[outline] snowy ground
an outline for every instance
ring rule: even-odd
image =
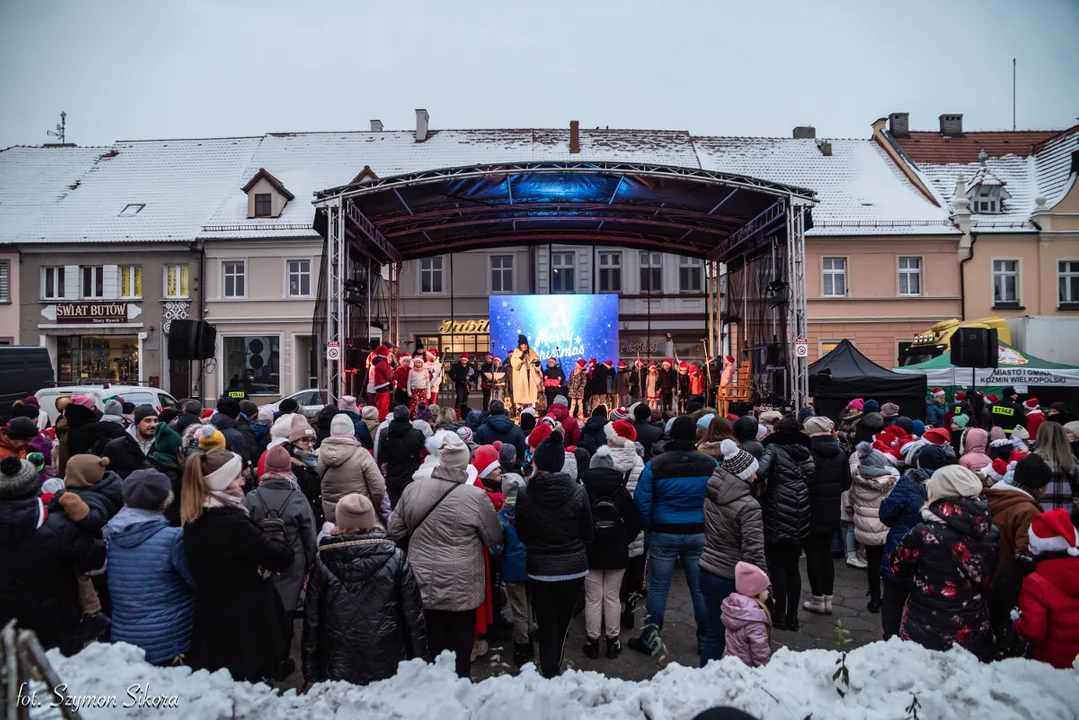
[[[456,678],[448,653],[430,667],[417,660],[402,665],[396,677],[363,688],[342,683],[321,683],[300,697],[292,689],[281,695],[264,685],[232,682],[226,671],[193,673],[187,668],[159,668],[144,663],[140,649],[124,644],[94,644],[70,660],[51,650],[49,658],[70,691],[85,701],[86,696],[115,696],[115,707],[82,707],[85,718],[256,718],[270,720],[299,717],[338,718],[473,718],[477,720],[599,718],[689,719],[704,709],[718,705],[736,706],[763,720],[806,720],[900,719],[914,717],[907,709],[917,697],[919,718],[945,720],[973,718],[1051,720],[1079,717],[1079,670],[1062,671],[1034,661],[1012,660],[985,666],[961,649],[939,654],[894,639],[857,648],[848,654],[849,689],[841,698],[832,679],[839,653],[825,650],[778,651],[766,668],[750,669],[731,657],[700,670],[672,664],[649,681],[634,682],[610,678],[590,671],[570,671],[555,680],[544,681],[530,665],[517,677],[505,675],[473,684]],[[136,698],[166,696],[175,709],[139,705],[127,694],[133,685]],[[41,693],[43,706],[53,698]]]

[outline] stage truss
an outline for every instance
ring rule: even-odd
[[[332,403],[346,393],[346,349],[357,328],[376,324],[371,277],[367,275],[368,301],[361,308],[346,303],[346,286],[363,265],[374,262],[385,282],[387,316],[381,341],[400,344],[400,300],[403,263],[409,260],[477,248],[545,244],[611,245],[698,257],[704,260],[708,355],[720,356],[724,319],[722,309],[731,267],[749,268],[750,263],[768,253],[783,262],[771,272],[787,286],[788,299],[774,310],[783,315],[786,378],[785,390],[797,409],[804,405],[808,395],[807,358],[796,356],[795,340],[807,337],[805,290],[805,234],[817,196],[809,190],[726,173],[645,163],[562,162],[558,163],[521,163],[441,169],[384,178],[316,193],[316,226],[326,239],[316,329],[320,348],[336,342],[341,349],[338,361],[326,357],[319,378]]]

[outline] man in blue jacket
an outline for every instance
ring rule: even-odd
[[[933,427],[943,427],[947,412],[945,391],[941,388],[934,388],[932,392],[931,401],[927,406],[926,424]]]
[[[699,582],[699,561],[705,545],[704,526],[704,506],[707,482],[718,464],[712,457],[696,450],[696,424],[690,416],[680,415],[672,424],[666,451],[653,457],[645,466],[634,493],[634,500],[641,514],[644,529],[651,532],[649,551],[649,585],[643,629],[640,638],[630,638],[629,647],[646,654],[654,655],[660,652],[662,644],[659,634],[663,625],[665,608],[676,561],[680,557],[693,603],[699,649],[705,636],[706,610]]]
[[[527,447],[525,434],[517,424],[507,415],[504,403],[499,400],[493,400],[490,405],[490,413],[483,425],[476,429],[472,440],[479,445],[493,444],[495,440],[501,441],[504,445],[511,444],[517,449],[517,457],[524,458]]]

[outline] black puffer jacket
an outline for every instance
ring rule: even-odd
[[[914,580],[900,634],[903,639],[912,640],[929,649],[949,650],[955,642],[985,661],[992,659],[993,643],[988,600],[998,559],[999,532],[991,521],[986,500],[979,498],[947,498],[932,502],[923,513],[923,522],[913,527],[890,557],[892,571],[899,581]],[[928,511],[933,519],[925,519]]]
[[[738,418],[733,424],[733,434],[743,448],[758,460],[762,457],[764,449],[762,444],[757,439],[759,424],[755,418],[748,416],[744,416]]]
[[[851,483],[850,468],[848,458],[841,450],[835,436],[822,436],[810,437],[815,470],[809,488],[811,514],[810,521],[810,530],[815,533],[834,531],[840,527],[840,497],[843,491],[849,488]]]
[[[609,421],[607,418],[599,416],[593,416],[586,421],[581,432],[580,446],[586,448],[589,452],[594,454],[599,446],[606,444],[606,437],[604,431],[604,427]]]
[[[78,495],[86,504],[89,511],[86,517],[75,523],[83,531],[99,537],[103,529],[110,519],[118,513],[123,507],[123,481],[118,474],[110,470],[105,472],[102,480],[92,486],[81,488],[68,488],[63,491]],[[56,493],[58,498],[61,493]]]
[[[39,527],[39,523],[44,515],[41,501],[37,497],[0,500],[0,626],[15,618],[19,626],[35,631],[44,648],[60,646],[68,652],[77,648],[65,648],[79,624],[81,617],[75,568],[89,570],[101,567],[105,563],[106,549],[102,540],[79,529],[68,517],[55,497],[49,502],[46,522]]]
[[[248,443],[236,420],[218,412],[211,417],[210,423],[221,432],[225,439],[226,449],[240,456],[246,466],[250,461]]]
[[[519,491],[516,506],[516,527],[519,540],[528,548],[527,569],[529,575],[548,576],[569,575],[586,572],[588,568],[586,544],[593,540],[593,522],[587,491],[566,473],[541,473],[532,478]]]
[[[395,415],[382,436],[382,444],[378,454],[380,462],[385,464],[384,474],[391,507],[395,507],[405,488],[412,482],[414,474],[421,464],[420,453],[424,446],[425,440],[423,433],[411,425],[406,411],[402,413],[404,420]]]
[[[125,433],[122,424],[109,422],[103,423],[99,422],[99,415],[94,411],[71,403],[64,410],[65,415],[68,419],[68,456],[79,454],[92,453],[97,442],[101,438],[112,439]]]
[[[663,434],[662,428],[656,426],[646,419],[645,421],[637,421],[633,423],[635,429],[637,434],[637,441],[641,444],[644,449],[644,458],[645,462],[649,461],[654,455],[653,444],[662,438]]]
[[[621,519],[620,538],[603,541],[595,540],[586,545],[589,569],[605,570],[610,569],[625,569],[628,564],[628,548],[630,543],[635,540],[642,528],[640,513],[626,487],[627,474],[611,468],[596,468],[586,469],[581,480],[586,489],[590,506],[602,500],[609,499],[617,509]]]
[[[761,498],[764,520],[766,545],[800,545],[808,536],[810,525],[810,499],[808,485],[812,482],[815,469],[808,436],[801,433],[775,432],[764,439],[764,452],[760,461],[758,478],[765,483]]]
[[[401,661],[427,656],[427,635],[420,593],[414,574],[403,553],[381,530],[364,534],[326,537],[322,542],[308,581],[302,644],[302,667],[304,678],[309,682],[339,680],[361,685],[394,676]]]

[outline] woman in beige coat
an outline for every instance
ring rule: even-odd
[[[526,407],[533,407],[539,394],[541,379],[540,361],[536,351],[529,346],[528,339],[523,335],[518,335],[519,346],[513,350],[509,360],[513,371],[512,386],[512,393],[515,405],[519,409]]]
[[[899,472],[883,453],[874,449],[868,442],[862,442],[857,445],[858,464],[852,476],[852,483],[847,500],[854,519],[856,540],[866,548],[870,599],[868,610],[874,613],[880,612],[881,600],[880,566],[889,529],[879,518],[879,507],[899,480]]]
[[[457,434],[446,433],[438,447],[439,462],[432,470],[430,478],[415,480],[406,487],[389,520],[388,533],[394,541],[409,540],[407,556],[419,584],[427,627],[429,648],[434,656],[446,649],[456,653],[456,669],[459,677],[468,678],[477,610],[485,598],[486,576],[483,549],[495,547],[502,542],[502,526],[486,491],[468,481],[469,450]]]
[[[386,495],[386,483],[371,454],[355,437],[353,421],[344,413],[334,416],[330,425],[331,436],[325,439],[320,447],[317,468],[321,481],[321,496],[323,511],[328,522],[335,523],[335,509],[338,501],[347,494],[358,493],[368,498],[379,515]]]

